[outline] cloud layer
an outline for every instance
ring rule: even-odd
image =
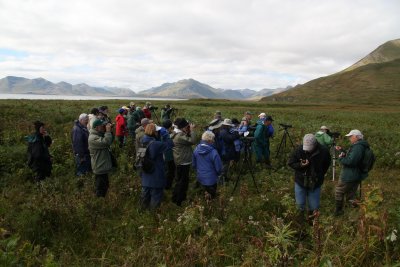
[[[114,86],[130,88],[137,91],[186,78],[192,78],[219,88],[248,88],[255,89],[285,87],[337,72],[354,63],[386,41],[399,38],[400,12],[400,1],[394,0],[319,1],[315,0],[297,1],[281,0],[272,1],[210,0],[197,1],[187,0],[139,1],[125,0],[49,1],[0,0],[0,78],[9,75],[31,78],[42,77],[55,82],[86,83],[97,86]]]

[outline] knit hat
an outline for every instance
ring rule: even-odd
[[[96,128],[97,126],[106,125],[107,123],[108,122],[103,120],[97,119],[93,122],[92,127],[92,128]]]
[[[306,151],[312,151],[315,147],[317,143],[317,141],[314,135],[312,134],[306,134],[303,139],[303,150]]]

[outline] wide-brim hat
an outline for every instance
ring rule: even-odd
[[[234,125],[231,120],[232,119],[227,119],[229,118],[225,119],[224,120],[222,123],[222,125],[229,126],[234,126]]]

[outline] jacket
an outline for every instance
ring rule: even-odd
[[[28,165],[33,171],[37,172],[41,172],[50,174],[52,169],[51,156],[48,149],[52,143],[52,140],[50,136],[44,136],[37,132],[25,138],[28,142]]]
[[[111,171],[112,167],[112,164],[110,152],[110,147],[112,143],[113,139],[111,132],[102,133],[95,130],[96,129],[91,129],[89,133],[89,139],[88,141],[91,160],[92,169],[94,174],[105,174]]]
[[[151,115],[152,115],[150,110],[148,108],[144,107],[142,110],[142,112],[143,112],[145,117],[149,119],[151,119]]]
[[[143,145],[147,145],[150,141],[154,141],[148,146],[146,153],[148,153],[148,157],[153,161],[155,169],[153,173],[146,173],[142,171],[140,174],[142,186],[146,187],[157,188],[164,188],[167,182],[165,176],[164,163],[164,159],[163,155],[167,149],[172,146],[172,141],[170,140],[166,142],[157,141],[155,138],[145,134],[141,141]]]
[[[363,159],[364,151],[370,145],[364,140],[360,140],[351,146],[345,157],[337,159],[342,164],[342,168],[340,178],[344,182],[356,182],[361,181],[366,178],[368,174],[361,171],[360,167]]]
[[[143,126],[139,126],[135,131],[135,137],[136,135],[135,141],[135,145],[136,151],[137,151],[141,144],[141,141],[144,135],[144,133],[145,131]]]
[[[263,121],[259,120],[258,119],[256,129],[254,133],[255,143],[256,146],[262,146],[260,147],[266,146],[267,142],[266,139],[266,135],[265,131],[267,131],[266,126],[265,126]]]
[[[222,173],[222,164],[221,159],[218,153],[213,144],[210,144],[204,141],[201,141],[194,151],[192,160],[193,168],[196,169],[197,178],[198,182],[203,185],[210,186],[216,184],[218,180],[218,176]]]
[[[76,120],[74,126],[72,130],[72,141],[73,151],[75,155],[79,155],[81,159],[85,157],[85,156],[90,154],[88,146],[88,141],[89,133],[88,129],[84,126],[77,120]]]
[[[312,190],[319,187],[323,184],[324,177],[330,165],[331,157],[327,148],[317,143],[316,148],[311,153],[303,150],[303,146],[301,145],[296,148],[291,155],[288,162],[288,165],[295,170],[295,175],[294,179],[297,184],[305,188]],[[310,163],[306,166],[302,167],[301,164],[301,159],[308,159]]]
[[[239,139],[239,133],[236,131],[232,133],[227,128],[223,128],[220,132],[220,136],[223,141],[223,149],[221,157],[224,161],[236,160],[239,158],[239,154],[240,153],[236,152],[234,141]]]
[[[137,127],[137,123],[135,115],[136,111],[129,110],[127,117],[127,128],[130,133],[134,132]]]
[[[326,133],[322,131],[318,131],[315,135],[316,138],[318,142],[322,145],[326,146],[328,149],[333,143],[333,139]]]
[[[172,138],[174,144],[173,153],[174,160],[176,165],[190,164],[192,161],[192,145],[195,145],[197,141],[195,132],[193,132],[189,135],[181,131],[177,132],[175,132],[171,134],[171,140]]]
[[[116,117],[116,136],[124,136],[128,135],[126,120],[123,116],[124,115],[118,114]]]
[[[166,120],[170,119],[171,114],[173,110],[172,108],[162,108],[161,111],[161,121],[164,122]]]

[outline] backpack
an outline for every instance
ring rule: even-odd
[[[147,154],[148,147],[155,141],[150,141],[147,145],[143,145],[142,143],[142,147],[138,148],[138,150],[136,154],[135,166],[137,170],[140,170],[144,172],[149,174],[153,173],[155,169],[154,162],[150,159],[148,153]]]
[[[372,150],[368,147],[366,147],[364,151],[363,157],[361,162],[360,164],[360,168],[361,172],[366,173],[367,173],[372,169],[374,164],[376,160],[376,158]]]

